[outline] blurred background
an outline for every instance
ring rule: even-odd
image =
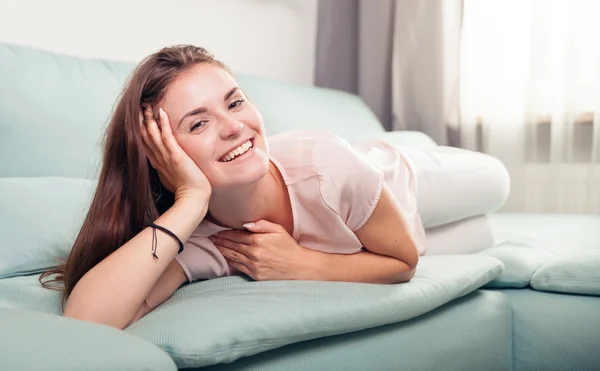
[[[512,179],[512,193],[503,210],[509,212],[600,213],[600,21],[600,1],[590,0],[173,0],[105,0],[101,1],[65,0],[0,0],[0,42],[9,42],[72,55],[135,62],[166,45],[189,43],[205,47],[235,71],[301,84],[344,90],[359,95],[373,111],[387,130],[414,130],[426,133],[440,145],[450,145],[489,153],[501,159],[509,169]]]

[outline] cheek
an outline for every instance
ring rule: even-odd
[[[202,135],[192,136],[179,144],[186,154],[204,171],[210,161],[212,161],[213,156],[214,142],[206,138],[202,138]]]
[[[258,110],[253,106],[248,108],[250,109],[245,110],[243,119],[246,123],[246,124],[251,126],[255,129],[259,129],[263,127],[263,122],[262,117]]]

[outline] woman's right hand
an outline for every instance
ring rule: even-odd
[[[179,145],[174,138],[166,111],[159,108],[160,127],[155,118],[151,107],[145,106],[140,114],[140,130],[147,156],[153,168],[157,170],[161,183],[171,192],[175,194],[175,200],[188,197],[202,197],[208,199],[212,191],[211,184],[204,174],[196,164]]]

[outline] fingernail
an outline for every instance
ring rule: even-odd
[[[254,227],[255,223],[246,223],[242,225],[244,228],[249,228]]]
[[[164,110],[161,108],[159,108],[159,114],[164,114]]]

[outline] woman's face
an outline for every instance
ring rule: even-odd
[[[207,63],[201,63],[180,74],[168,87],[164,98],[159,104],[167,114],[176,141],[205,174],[214,189],[251,183],[256,181],[267,173],[269,164],[268,150],[262,118],[252,103],[248,101],[231,75],[220,67]]]

